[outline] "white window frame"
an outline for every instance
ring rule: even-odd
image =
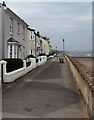
[[[17,45],[8,45],[8,58],[17,58]]]
[[[13,54],[12,45],[10,45],[10,49],[9,54],[10,54],[10,58],[12,58]]]
[[[18,46],[14,45],[14,58],[17,58],[17,47]]]

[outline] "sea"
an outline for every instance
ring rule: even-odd
[[[82,57],[80,56],[85,57],[93,57],[94,56],[94,52],[92,51],[66,51],[65,53],[70,55],[73,56],[77,56]]]

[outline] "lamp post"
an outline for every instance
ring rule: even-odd
[[[63,40],[63,54],[65,51],[64,39]]]
[[[56,47],[56,55],[57,53],[57,45]]]

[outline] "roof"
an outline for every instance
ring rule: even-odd
[[[36,32],[35,31],[35,29],[28,28],[28,30]]]
[[[48,38],[45,37],[41,37],[45,40]]]
[[[11,10],[8,8],[4,10],[7,12],[5,13],[7,13],[14,18],[19,22],[27,27],[29,26],[27,23],[18,16]]]
[[[34,34],[40,38],[40,35],[37,33]]]
[[[13,38],[11,36],[10,40],[9,38],[7,42],[12,42],[21,43],[19,42]]]

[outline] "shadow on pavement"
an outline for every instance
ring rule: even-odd
[[[15,91],[18,92],[18,94],[16,94],[16,96],[15,96],[15,93],[10,95],[10,98],[9,99],[7,99],[7,101],[5,101],[5,98],[3,98],[3,112],[5,112],[5,113],[11,113],[12,114],[13,113],[14,114],[14,113],[17,113],[18,114],[20,113],[20,114],[24,114],[24,115],[37,116],[37,117],[42,117],[46,115],[47,116],[49,114],[56,112],[57,111],[61,110],[61,109],[69,109],[69,107],[71,112],[72,112],[72,114],[74,115],[75,113],[78,114],[79,117],[79,113],[78,112],[75,112],[75,109],[77,109],[80,110],[80,106],[79,106],[80,99],[79,99],[78,93],[72,90],[72,89],[69,89],[64,87],[56,83],[52,83],[50,82],[51,83],[39,82],[37,81],[37,82],[32,81],[32,82],[29,82],[25,86],[22,87],[22,89],[21,89],[22,91],[19,91],[19,90]],[[74,109],[74,111],[71,111],[71,106],[72,104],[76,104],[76,106],[73,108],[72,109]],[[25,108],[31,109],[31,111],[28,111]],[[62,114],[66,114],[66,113],[63,113],[64,112],[64,110],[62,111]],[[23,92],[24,91],[24,94],[21,94],[21,92]],[[26,95],[28,96],[26,97]]]
[[[52,61],[51,66],[49,66],[39,74],[37,74],[39,75],[34,78],[35,81],[36,79],[39,80],[37,79],[41,80],[54,79],[61,79],[61,73],[62,75],[61,70],[61,68],[59,62],[53,62]]]

